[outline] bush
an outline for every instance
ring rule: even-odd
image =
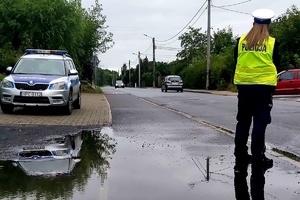
[[[202,89],[206,87],[206,62],[204,61],[199,61],[193,63],[182,71],[179,75],[182,77],[184,85],[185,88],[198,89]]]
[[[7,74],[1,74],[0,72],[0,81],[2,81],[6,75]]]

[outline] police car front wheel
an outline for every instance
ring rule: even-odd
[[[69,115],[71,115],[73,110],[73,95],[71,90],[69,93],[68,101],[66,105],[65,105],[63,109],[64,114]]]
[[[14,109],[14,106],[12,105],[6,104],[2,104],[1,102],[1,109],[3,112],[4,113],[10,114],[13,113]]]
[[[73,107],[76,109],[80,109],[81,107],[81,88],[78,93],[77,99],[74,101]]]

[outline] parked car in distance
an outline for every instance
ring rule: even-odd
[[[21,56],[14,67],[7,67],[6,71],[7,75],[0,84],[0,98],[1,110],[5,113],[13,113],[15,107],[45,107],[49,106],[56,107],[60,107],[62,112],[68,115],[72,114],[73,108],[80,109],[81,105],[81,85],[78,73],[74,64],[73,60],[70,56],[67,51],[63,50],[26,49],[25,54]]]
[[[169,75],[165,77],[164,77],[162,82],[161,91],[163,92],[167,92],[169,90],[176,90],[178,93],[179,91],[183,92],[183,82],[180,76],[176,75]]]
[[[116,88],[124,88],[124,84],[122,80],[116,80],[115,87]]]
[[[300,69],[291,69],[283,71],[277,74],[277,84],[274,95],[285,95],[300,94]]]

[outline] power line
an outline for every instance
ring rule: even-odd
[[[168,43],[163,44],[163,43],[159,45],[166,45],[171,44],[179,40],[178,39],[177,37],[176,39]],[[161,43],[159,41],[156,42]]]
[[[220,6],[219,5],[220,9],[222,7],[228,7],[238,5],[252,1],[253,0],[246,0],[248,1],[238,2],[240,3],[231,4]]]
[[[152,46],[152,43],[151,43],[147,50],[140,54],[145,54],[149,51]]]
[[[207,0],[202,4],[202,6],[201,7],[192,18],[179,32],[172,37],[166,40],[160,41],[156,40],[159,42],[165,42],[170,40],[174,38],[180,34],[194,19],[202,9],[205,4],[207,1]]]
[[[183,50],[181,48],[167,47],[162,47],[158,46],[157,49],[165,50],[174,51],[178,51]]]
[[[205,12],[207,8],[206,7],[204,11],[203,9],[203,11],[198,17],[195,21],[191,26],[192,27],[199,19],[204,13]]]
[[[203,9],[203,11],[194,22],[190,27],[193,27],[195,23],[199,20],[202,15],[203,15],[207,8],[206,7],[204,11]],[[168,45],[173,43],[177,41],[178,41],[177,37],[176,39],[168,43],[164,44],[159,44],[162,45]],[[186,30],[184,33],[185,33],[188,31]]]
[[[213,6],[211,7],[213,7],[225,10],[238,13],[242,14],[251,15],[250,13],[243,12],[230,9],[225,8],[218,6],[211,5]]]
[[[204,11],[203,9],[203,11],[194,22],[190,27],[193,27],[195,23],[199,20],[202,15],[203,15],[207,8],[206,7]],[[174,41],[164,44],[160,44],[162,45],[166,45],[171,44],[177,41],[178,41],[177,37]],[[188,31],[183,32],[185,33]]]

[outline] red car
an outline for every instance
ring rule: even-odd
[[[280,72],[277,76],[277,84],[275,92],[275,95],[285,95],[296,94],[300,94],[300,69],[290,69]]]

